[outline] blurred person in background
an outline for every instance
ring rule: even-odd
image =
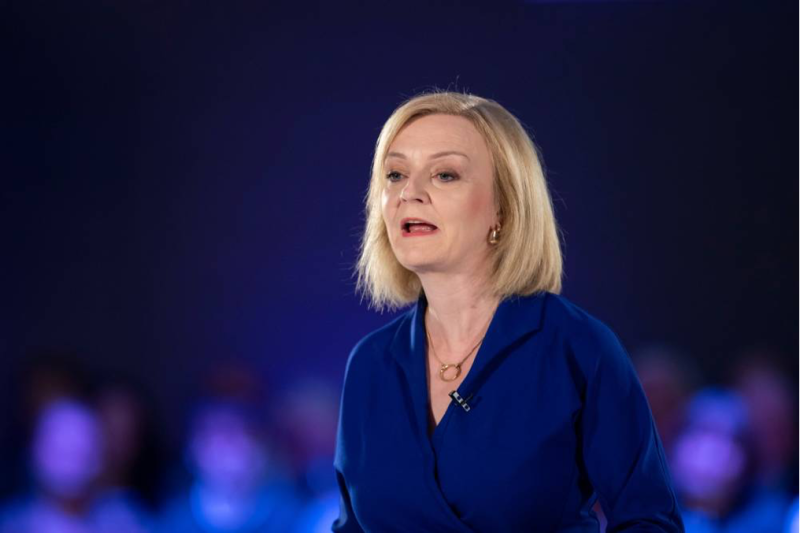
[[[756,465],[755,482],[766,490],[774,490],[796,495],[798,491],[798,437],[797,384],[787,377],[788,372],[782,371],[777,354],[760,349],[746,351],[738,357],[731,370],[731,381],[733,387],[743,399],[748,409],[753,440]]]
[[[96,505],[94,489],[102,468],[103,446],[103,433],[96,413],[87,403],[72,397],[50,398],[48,404],[42,406],[33,431],[30,453],[30,465],[33,487],[30,494],[19,497],[0,512],[0,533],[143,533],[134,516],[121,513],[115,516],[113,522],[108,522]]]
[[[20,389],[16,392],[22,403],[21,412],[25,433],[29,433],[43,409],[54,401],[67,397],[86,397],[90,388],[91,379],[87,370],[80,362],[80,356],[73,351],[50,349],[39,349],[25,355],[22,368],[18,368]]]
[[[651,344],[632,353],[632,359],[645,393],[667,456],[671,455],[672,447],[675,439],[683,427],[686,405],[700,383],[700,372],[691,359],[676,349],[666,344]]]
[[[95,505],[98,515],[106,523],[113,524],[119,521],[119,516],[136,517],[141,529],[152,529],[152,500],[148,506],[143,499],[143,493],[152,498],[156,479],[154,470],[158,465],[147,434],[146,410],[142,396],[133,386],[119,381],[107,381],[96,394],[96,406],[105,442],[103,468],[99,476]]]
[[[289,458],[305,503],[294,532],[303,533],[329,532],[339,510],[338,486],[331,468],[334,453],[338,404],[338,391],[326,380],[309,377],[290,384],[276,404],[275,421],[283,441],[288,445]]]
[[[712,387],[700,390],[692,399],[688,406],[685,426],[675,441],[672,457],[672,471],[683,509],[682,513],[687,533],[771,533],[780,531],[784,528],[788,499],[784,494],[760,490],[755,481],[755,459],[749,415],[744,400],[732,390]]]
[[[2,437],[9,449],[9,456],[3,472],[3,498],[17,496],[23,487],[29,490],[31,481],[30,458],[29,446],[41,413],[45,407],[54,401],[64,397],[87,397],[89,380],[78,361],[77,355],[71,351],[48,349],[36,349],[27,352],[15,368],[10,369],[15,378],[11,383],[10,397],[14,404],[7,413],[10,420],[9,435]]]
[[[193,417],[185,453],[186,463],[191,476],[190,486],[181,494],[174,497],[163,513],[159,529],[162,533],[265,533],[269,532],[284,533],[290,531],[295,520],[299,504],[294,488],[272,474],[275,469],[268,445],[268,439],[252,407],[234,399],[214,397],[200,403]]]
[[[302,492],[304,498],[315,498],[337,488],[335,477],[330,470],[334,454],[338,403],[338,393],[330,383],[322,379],[305,378],[289,385],[276,403],[274,414],[275,423],[283,441],[287,444],[288,454],[291,469],[298,478],[298,487]]]

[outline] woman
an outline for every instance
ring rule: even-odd
[[[332,531],[434,532],[599,531],[593,506],[598,497],[608,519],[608,531],[683,531],[661,444],[642,390],[623,347],[608,327],[560,295],[562,261],[551,201],[535,147],[519,122],[496,102],[470,95],[445,92],[418,96],[401,105],[386,122],[377,142],[367,203],[367,220],[359,263],[359,285],[378,309],[414,304],[408,312],[358,342],[348,360],[341,406],[335,467],[341,494],[341,511]]]

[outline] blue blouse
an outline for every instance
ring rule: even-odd
[[[533,296],[508,298],[500,304],[472,366],[456,392],[466,405],[452,401],[431,435],[428,431],[429,410],[424,313],[427,304],[424,295],[410,311],[363,338],[350,353],[345,373],[334,465],[341,496],[340,515],[331,528],[336,532],[571,532],[599,532],[599,522],[592,508],[598,497],[608,520],[607,532],[628,531],[684,532],[662,446],[646,398],[626,352],[615,334],[604,324],[562,296],[541,291]]]

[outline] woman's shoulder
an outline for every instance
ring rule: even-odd
[[[347,362],[347,371],[350,372],[352,367],[357,366],[362,367],[371,360],[386,354],[389,348],[401,331],[409,327],[413,318],[414,308],[411,309],[398,315],[386,324],[370,332],[360,339],[351,350]]]
[[[550,316],[544,320],[556,325],[558,341],[561,347],[560,354],[569,362],[568,366],[573,382],[580,391],[594,390],[598,387],[616,392],[605,398],[628,397],[634,392],[640,397],[643,395],[631,358],[620,338],[612,328],[594,315],[563,296],[550,295],[547,312]]]
[[[616,338],[616,335],[609,325],[599,318],[563,295],[552,293],[547,293],[545,319],[551,325],[558,326],[573,338],[587,338],[591,339]]]
[[[563,295],[548,293],[545,314],[545,327],[549,326],[556,329],[567,345],[570,352],[587,365],[593,366],[602,360],[628,360],[629,357],[618,335],[607,323]]]

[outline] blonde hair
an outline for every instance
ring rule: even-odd
[[[551,199],[536,147],[520,122],[497,102],[469,94],[437,91],[416,96],[402,103],[392,114],[383,126],[376,144],[369,188],[365,201],[366,221],[357,264],[357,290],[369,299],[372,306],[379,310],[393,309],[415,302],[423,289],[417,275],[400,264],[392,250],[381,212],[381,195],[385,186],[384,163],[388,149],[400,130],[414,119],[431,114],[455,115],[469,119],[485,141],[491,155],[494,175],[494,192],[502,223],[500,242],[492,248],[491,290],[503,299],[513,295],[528,295],[539,291],[560,292],[563,263],[558,231]]]

